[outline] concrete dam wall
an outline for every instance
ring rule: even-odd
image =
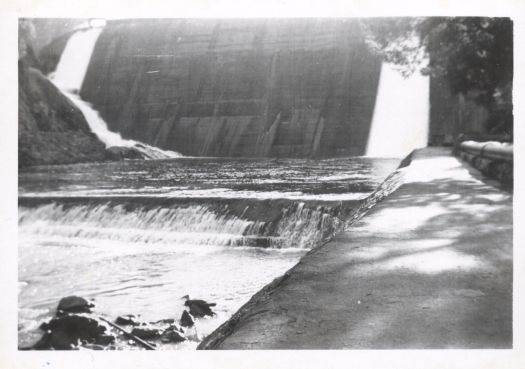
[[[320,157],[346,155],[364,155],[374,112],[382,61],[368,50],[358,22],[350,19],[196,20],[189,19],[153,20],[110,20],[97,40],[80,94],[98,110],[110,128],[123,136],[187,155],[212,156]]]

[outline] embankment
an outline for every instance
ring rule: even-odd
[[[453,157],[448,149],[430,148],[415,152],[410,165],[401,169],[384,183],[395,180],[397,189],[388,198],[371,209],[366,217],[357,217],[346,231],[338,233],[333,240],[311,251],[293,268],[260,291],[229,320],[202,341],[198,349],[358,349],[433,348],[511,348],[512,341],[512,196],[482,181],[479,172]]]
[[[18,163],[19,167],[48,164],[64,164],[107,160],[110,156],[106,150],[105,146],[90,129],[86,120],[79,109],[66,97],[44,76],[37,70],[29,67],[22,62],[19,65],[18,148]]]

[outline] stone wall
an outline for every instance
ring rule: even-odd
[[[166,20],[140,20],[109,21],[97,42],[81,93],[82,97],[93,104],[99,110],[111,129],[131,138],[188,155],[211,156],[243,156],[308,157],[364,154],[374,107],[381,65],[380,59],[367,50],[358,21],[345,19],[201,20],[184,19]]]

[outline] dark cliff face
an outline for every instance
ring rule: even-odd
[[[264,20],[143,20],[110,21],[97,42],[80,95],[99,110],[111,129],[131,138],[188,155],[215,156],[259,156],[292,157],[364,155],[376,97],[381,63],[379,59],[368,51],[357,21],[328,19]]]
[[[37,70],[27,66],[22,60],[19,64],[19,101],[18,112],[19,116],[18,127],[18,145],[19,167],[46,164],[62,164],[105,160],[107,156],[105,146],[91,131],[82,113],[48,80]]]

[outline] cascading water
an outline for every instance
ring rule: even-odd
[[[303,160],[263,160],[195,158],[180,158],[160,161],[128,161],[68,166],[35,167],[19,175],[18,241],[19,245],[19,344],[26,347],[40,337],[39,325],[53,315],[59,298],[73,294],[95,299],[96,313],[112,319],[125,314],[141,314],[141,321],[154,321],[165,318],[179,318],[184,307],[179,297],[187,294],[216,302],[216,317],[198,321],[199,332],[205,336],[227,319],[257,291],[290,268],[310,249],[328,239],[341,225],[343,202],[347,208],[355,208],[397,164],[396,159],[340,158],[321,161]],[[174,349],[194,348],[198,342],[188,341],[177,345],[161,344],[159,348]]]
[[[423,76],[417,73],[405,78],[391,64],[383,63],[381,71],[373,117],[367,146],[366,155],[372,157],[404,157],[415,149],[427,146],[429,125],[429,77]]]
[[[244,219],[244,215],[250,212],[250,207],[259,207],[258,200],[246,200],[245,206],[235,210],[233,205],[227,204],[219,206],[208,201],[200,205],[144,206],[133,201],[106,202],[103,197],[98,205],[82,199],[76,204],[61,204],[59,199],[34,207],[21,205],[18,212],[20,259],[21,301],[31,300],[30,306],[21,305],[22,325],[25,329],[23,336],[30,342],[35,326],[25,323],[47,316],[59,297],[74,294],[96,297],[97,308],[114,316],[137,312],[150,321],[181,316],[183,306],[172,296],[190,293],[210,299],[218,303],[216,319],[199,322],[199,331],[208,334],[267,283],[290,268],[307,250],[326,239],[340,224],[339,219],[328,211],[328,207],[309,206],[291,201],[286,208],[272,200],[266,205],[278,215],[273,220]],[[189,342],[178,348],[191,347],[197,342]],[[24,269],[31,264],[31,270]]]
[[[58,63],[56,70],[51,77],[52,82],[78,107],[83,114],[91,129],[104,144],[108,147],[118,146],[132,148],[140,152],[147,159],[162,159],[180,157],[181,154],[171,151],[164,150],[132,140],[123,139],[119,134],[109,130],[106,123],[95,109],[88,103],[82,100],[78,94],[82,86],[86,73],[97,39],[102,31],[102,27],[91,27],[78,30],[70,37]]]
[[[78,93],[84,80],[94,47],[99,36],[102,31],[100,26],[95,28],[84,28],[73,33],[68,41],[59,61],[53,77],[53,82],[62,89]]]
[[[66,208],[53,202],[35,209],[19,208],[19,224],[27,235],[31,235],[35,237],[48,237],[53,239],[66,241],[74,239],[87,243],[91,241],[99,242],[104,240],[122,243],[141,243],[207,245],[229,245],[241,243],[244,231],[253,223],[236,218],[231,218],[213,213],[205,206],[194,206],[186,208],[157,208],[148,210],[139,208],[128,212],[123,204],[114,206],[108,204],[94,205],[83,205]]]
[[[140,314],[142,321],[154,321],[165,318],[179,319],[184,306],[178,297],[188,294],[216,302],[216,318],[199,320],[198,327],[201,334],[208,334],[227,319],[257,291],[290,268],[310,249],[327,240],[343,223],[346,210],[356,207],[396,165],[397,161],[362,158],[340,158],[323,161],[303,160],[252,160],[179,158],[175,160],[151,161],[134,161],[35,168],[19,174],[19,344],[28,347],[41,333],[37,327],[52,316],[61,297],[73,294],[95,299],[96,313],[113,320],[117,315]],[[110,131],[98,112],[78,95],[101,28],[87,28],[76,31],[69,39],[52,80],[83,113],[91,129],[108,147],[119,146],[134,148],[149,158],[168,158],[180,155],[122,138],[118,133]],[[383,73],[374,122],[381,120],[385,83],[390,83]],[[186,341],[175,348],[194,348],[198,342]]]
[[[329,208],[317,207],[305,207],[304,203],[291,203],[281,211],[281,215],[270,221],[244,220],[241,214],[234,214],[225,206],[213,208],[209,205],[197,205],[147,208],[124,203],[113,204],[106,202],[84,205],[66,206],[53,202],[33,208],[20,206],[18,214],[18,224],[25,237],[44,238],[58,242],[89,244],[95,242],[107,241],[127,244],[138,243],[146,244],[150,243],[170,245],[179,244],[200,246],[204,245],[225,246],[243,246],[298,249],[310,248],[329,236],[341,224],[334,211],[330,214]],[[245,210],[254,205],[247,200]],[[282,204],[276,204],[274,208],[279,208]]]

